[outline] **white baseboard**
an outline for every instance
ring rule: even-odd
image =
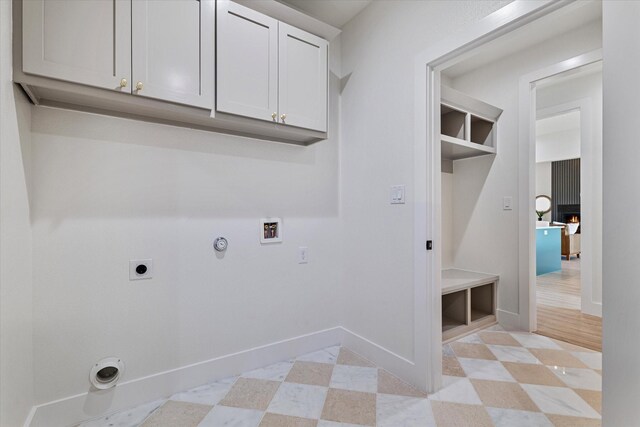
[[[415,363],[403,357],[398,355],[387,349],[343,327],[344,334],[343,345],[353,351],[372,362],[377,366],[383,368],[403,380],[410,383],[421,389],[420,381],[417,377],[418,374]]]
[[[522,330],[520,315],[506,310],[497,309],[496,314],[498,322],[501,326],[507,330]]]
[[[584,304],[582,304],[582,312],[589,315],[596,316],[601,318],[602,316],[602,303],[592,302]]]
[[[121,383],[109,390],[93,390],[73,396],[39,405],[34,407],[25,426],[40,427],[68,426],[93,418],[116,412],[171,395],[180,391],[206,384],[214,381],[295,357],[307,353],[342,343],[345,332],[341,327],[335,327],[228,355]]]
[[[74,425],[89,419],[99,417],[172,395],[177,392],[189,389],[281,361],[293,358],[313,351],[340,344],[345,346],[402,379],[416,385],[416,364],[342,327],[335,327],[208,360],[190,365],[121,383],[109,390],[93,390],[73,396],[35,406],[26,422],[25,427],[49,427]]]

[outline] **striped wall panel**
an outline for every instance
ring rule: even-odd
[[[561,221],[558,212],[558,206],[568,204],[580,204],[580,159],[573,159],[568,160],[552,162],[552,221]]]

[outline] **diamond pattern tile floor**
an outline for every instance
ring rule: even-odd
[[[234,426],[241,427],[350,427],[358,426],[407,427],[550,426],[592,427],[601,425],[601,354],[537,335],[516,332],[510,333],[496,326],[443,346],[443,388],[430,396],[416,389],[346,348],[332,347],[230,378],[175,394],[168,399],[160,400],[81,424],[81,427],[187,426],[200,427]]]

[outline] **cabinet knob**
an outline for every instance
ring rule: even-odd
[[[274,122],[275,121],[277,120],[277,114],[275,111],[274,114],[273,112],[271,116]]]
[[[143,90],[143,83],[139,81],[136,84],[136,90],[139,91]]]
[[[286,119],[286,114],[282,114],[280,117],[283,123]]]
[[[128,83],[128,80],[126,78],[122,78],[120,81],[120,88],[124,88],[127,87]]]

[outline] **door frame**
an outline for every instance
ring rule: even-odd
[[[532,1],[516,0],[472,25],[417,55],[414,62],[414,125],[414,332],[414,365],[417,385],[424,386],[429,393],[441,389],[442,377],[441,271],[441,252],[440,173],[441,167],[439,138],[440,128],[440,71],[472,55],[474,49],[572,3],[572,0],[540,0]],[[431,251],[426,250],[426,240],[435,242]]]
[[[519,156],[519,212],[535,212],[535,125],[537,117],[536,100],[536,83],[541,80],[594,63],[602,61],[602,48],[563,61],[522,76],[519,83],[519,147],[521,148]],[[520,215],[519,225],[519,299],[521,328],[530,332],[537,330],[536,297],[536,284],[535,223],[535,215]],[[583,137],[590,138],[584,114],[591,116],[591,107],[588,100],[579,100],[571,103],[549,108],[541,113],[551,115],[577,109],[581,109],[581,155],[586,154],[589,162],[592,160],[592,152],[583,153]],[[590,303],[586,305],[589,314],[601,315],[602,307],[592,303],[593,275],[591,271],[585,278],[581,291],[582,311],[585,307],[585,298]],[[585,246],[593,253],[594,244],[592,239],[588,238]],[[592,204],[587,200],[591,204],[585,211],[588,220],[592,215]],[[583,265],[588,265],[583,259]]]

